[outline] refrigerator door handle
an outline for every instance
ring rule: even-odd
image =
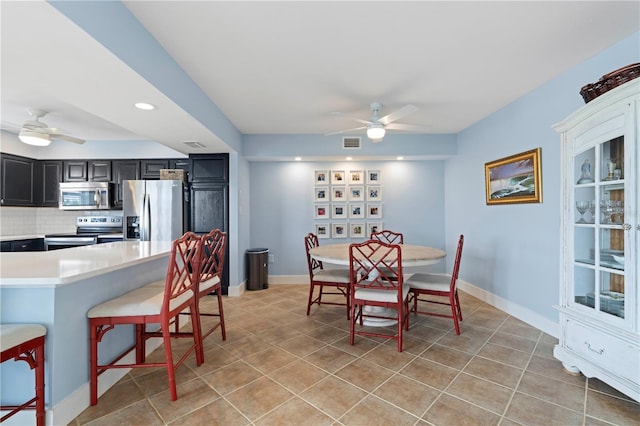
[[[143,200],[143,207],[141,220],[140,227],[141,227],[140,232],[140,241],[149,241],[150,237],[150,205],[149,194],[145,194]]]

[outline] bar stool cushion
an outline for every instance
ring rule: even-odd
[[[216,275],[211,278],[204,281],[200,281],[199,291],[202,292],[207,291],[207,292],[221,282],[220,277]]]
[[[0,324],[0,352],[4,352],[4,351],[12,348],[36,338],[46,335],[46,328],[39,324]]]
[[[331,282],[342,283],[346,281],[348,282],[350,278],[348,269],[322,269],[315,272],[313,276],[314,280],[326,282]]]
[[[355,298],[380,302],[396,303],[398,294],[397,292],[382,290],[375,289],[357,288],[355,291]],[[409,285],[405,283],[402,287],[402,300],[406,299],[410,289]]]
[[[103,303],[95,306],[89,310],[87,315],[89,318],[104,317],[124,317],[129,316],[152,315],[160,314],[161,309],[164,298],[164,280],[161,286],[156,283],[149,284]],[[193,297],[193,291],[187,291],[175,298],[171,299],[170,306],[170,311]]]

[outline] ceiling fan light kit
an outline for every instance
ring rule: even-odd
[[[47,146],[52,142],[48,135],[40,133],[27,130],[23,128],[20,131],[18,136],[21,142],[31,145],[38,146]]]
[[[382,117],[378,116],[383,106],[378,102],[374,102],[370,104],[371,117],[367,120],[363,120],[355,117],[348,117],[358,122],[367,125],[359,127],[330,133],[326,134],[326,136],[353,132],[358,131],[366,130],[367,137],[375,143],[381,142],[385,135],[387,129],[392,130],[396,130],[412,132],[425,132],[429,129],[423,126],[407,124],[393,123],[397,120],[418,110],[416,106],[409,104],[393,112]],[[334,112],[333,115],[344,115],[339,112]]]

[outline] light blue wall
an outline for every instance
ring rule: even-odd
[[[269,275],[307,275],[307,270],[303,239],[306,234],[315,231],[314,223],[330,223],[334,220],[314,220],[314,170],[380,170],[382,178],[382,219],[347,219],[340,222],[382,222],[385,228],[403,232],[407,243],[422,244],[441,248],[445,247],[444,180],[444,161],[411,161],[359,162],[348,162],[250,162],[250,242],[253,247],[267,247],[274,256],[274,263],[269,265]],[[323,239],[320,244],[341,243],[364,240],[338,239]],[[432,271],[442,271],[444,264],[432,266]]]
[[[639,34],[634,34],[591,59],[577,66],[460,133],[458,137],[458,155],[445,162],[445,188],[446,236],[450,254],[457,234],[465,233],[465,247],[460,274],[461,278],[509,302],[556,322],[559,316],[552,306],[559,301],[560,215],[560,137],[551,127],[584,104],[578,92],[584,84],[597,81],[604,74],[628,64],[640,61]],[[543,204],[496,205],[487,206],[485,200],[484,163],[531,149],[542,147]]]

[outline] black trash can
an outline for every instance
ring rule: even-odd
[[[246,261],[247,267],[247,290],[260,290],[268,288],[268,256],[269,248],[254,248],[246,250],[247,257]]]

